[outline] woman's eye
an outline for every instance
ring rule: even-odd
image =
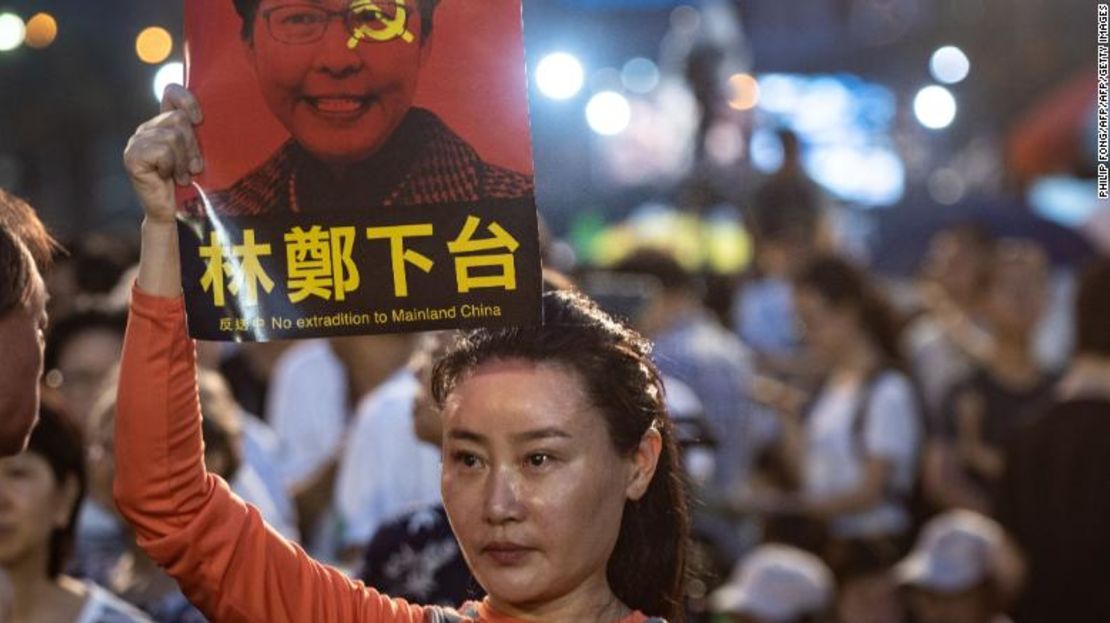
[[[526,460],[529,466],[534,467],[543,467],[549,464],[553,461],[553,457],[551,455],[544,453],[534,453],[529,455],[528,455]]]
[[[475,454],[468,452],[457,452],[453,455],[454,459],[454,462],[467,468],[475,468],[481,466],[481,459]]]

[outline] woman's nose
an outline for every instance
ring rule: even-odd
[[[320,71],[339,77],[345,77],[361,70],[364,64],[363,56],[365,43],[353,38],[346,28],[342,19],[334,17],[328,24],[327,30],[317,45],[317,53],[315,59],[316,68]]]
[[[484,519],[490,524],[500,524],[523,520],[525,513],[521,492],[521,483],[519,475],[509,468],[496,468],[491,471],[487,482],[483,507]]]

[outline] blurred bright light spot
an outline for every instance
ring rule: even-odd
[[[650,93],[658,86],[660,79],[660,73],[655,63],[646,58],[638,57],[630,60],[624,65],[621,74],[621,80],[624,87],[633,93],[642,94]]]
[[[736,110],[749,110],[753,108],[758,104],[760,97],[760,91],[759,84],[754,77],[748,74],[742,73],[740,74],[735,74],[729,78],[730,96],[729,103],[730,107]]]
[[[769,74],[761,77],[759,81],[761,95],[759,104],[761,108],[770,112],[780,114],[786,114],[792,112],[797,107],[800,90],[800,78],[778,74]]]
[[[939,82],[947,84],[955,84],[965,79],[970,71],[970,62],[967,56],[960,48],[953,46],[946,46],[938,49],[933,54],[930,61],[930,71],[933,77]]]
[[[957,110],[957,104],[953,95],[945,88],[935,85],[922,88],[915,97],[913,105],[915,114],[919,122],[924,126],[931,129],[942,129],[947,127],[954,121]]]
[[[157,71],[153,81],[153,92],[156,100],[161,101],[165,89],[171,84],[179,84],[183,85],[185,80],[183,63],[179,62],[172,62],[164,65]]]
[[[614,136],[619,134],[627,128],[631,121],[631,108],[627,99],[621,94],[611,91],[604,91],[593,96],[588,103],[586,109],[587,120],[592,130],[604,136]]]
[[[712,126],[707,133],[705,141],[706,153],[714,164],[724,166],[734,163],[745,156],[747,148],[743,135],[734,124],[726,123],[717,123]]]
[[[38,13],[29,19],[26,25],[25,43],[30,47],[39,49],[47,47],[53,43],[57,36],[58,30],[57,22],[54,17],[47,13]]]
[[[782,166],[784,155],[781,142],[774,132],[762,127],[754,132],[751,139],[750,156],[753,166],[762,173],[769,174],[777,170]]]
[[[828,142],[842,137],[829,136],[829,133],[841,131],[853,125],[853,121],[857,114],[855,99],[851,90],[840,80],[830,77],[818,77],[807,81],[805,88],[799,92],[800,99],[795,114],[794,129],[802,134],[809,134],[814,138],[821,137]]]
[[[1088,180],[1061,176],[1047,176],[1035,182],[1029,190],[1028,199],[1035,212],[1043,217],[1068,227],[1078,227],[1086,225],[1100,212],[1101,208]]]
[[[701,20],[701,15],[695,7],[687,5],[682,5],[674,9],[670,15],[670,25],[674,30],[684,34],[691,34],[699,28]]]
[[[562,52],[557,52],[544,57],[540,62],[537,68],[536,75],[537,85],[541,92],[552,99],[565,100],[574,96],[581,90],[584,83],[584,71],[580,62],[572,55]]]
[[[805,160],[806,169],[816,181],[840,197],[870,205],[890,205],[896,203],[903,196],[905,180],[905,169],[901,160],[891,149],[883,147],[853,147],[841,145],[816,148]]]
[[[10,13],[0,14],[0,52],[4,52],[13,50],[19,47],[24,42],[25,26],[21,18],[14,14]]]
[[[927,180],[927,189],[931,198],[942,205],[954,205],[964,198],[966,191],[966,185],[962,176],[956,171],[950,168],[940,168],[932,173]]]
[[[138,56],[143,62],[150,64],[159,64],[166,60],[172,52],[173,46],[173,39],[168,31],[160,27],[150,27],[143,30],[136,39],[135,49]]]

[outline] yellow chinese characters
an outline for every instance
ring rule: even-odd
[[[201,280],[202,289],[206,292],[211,292],[215,306],[220,307],[225,306],[225,290],[236,296],[243,291],[242,302],[248,305],[256,305],[258,301],[258,289],[260,285],[268,293],[273,289],[274,283],[265,272],[258,258],[271,255],[271,244],[256,243],[254,230],[246,229],[243,233],[243,243],[239,245],[225,246],[216,231],[211,232],[209,244],[199,248],[199,255],[205,262],[206,268]]]
[[[519,247],[519,243],[502,227],[494,221],[486,228],[491,237],[475,240],[474,236],[480,223],[480,218],[469,216],[457,238],[448,244],[448,249],[455,258],[457,292],[462,293],[481,288],[501,288],[511,291],[516,289],[516,278],[514,253]],[[500,269],[496,274],[476,276],[472,274],[471,269],[493,267]],[[502,250],[508,252],[458,256],[461,254],[472,253]]]
[[[354,227],[335,227],[324,230],[319,226],[313,226],[307,231],[297,226],[285,235],[288,275],[288,297],[291,302],[298,303],[312,295],[327,300],[345,301],[347,293],[355,291],[360,285],[360,274],[351,257],[357,232]]]
[[[390,241],[391,257],[391,264],[394,282],[394,295],[399,298],[407,297],[409,293],[405,263],[410,263],[426,273],[430,272],[434,264],[432,260],[424,255],[410,249],[405,249],[404,244],[405,238],[432,236],[434,231],[432,224],[417,224],[411,225],[368,228],[366,232],[367,238],[371,240],[386,239]]]

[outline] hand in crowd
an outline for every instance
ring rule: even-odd
[[[198,102],[191,92],[178,85],[171,85],[166,89],[161,106],[162,113],[140,126],[131,138],[124,153],[124,162],[147,219],[151,221],[166,223],[173,221],[176,208],[175,185],[187,186],[192,182],[192,176],[203,172],[204,164],[193,127],[202,122],[203,116]]]

